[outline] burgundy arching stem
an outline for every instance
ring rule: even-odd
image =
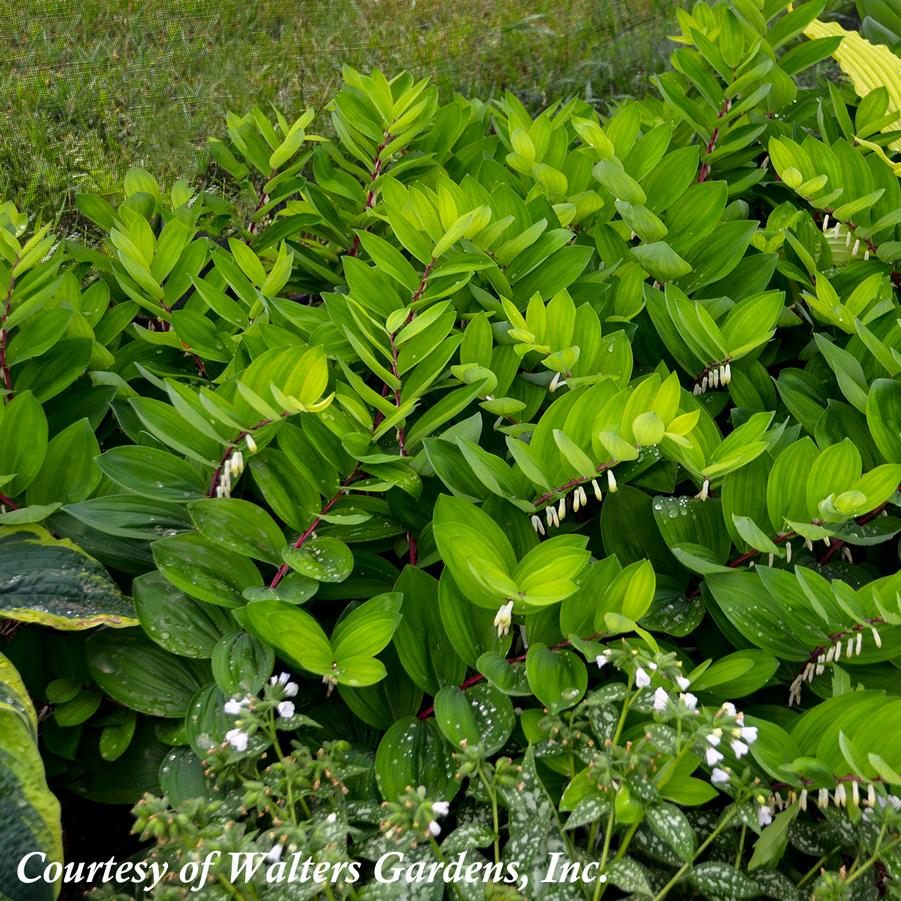
[[[359,466],[349,476],[345,478],[336,494],[326,503],[308,527],[298,538],[292,546],[296,549],[300,549],[322,521],[322,517],[335,505],[346,492],[347,487],[359,476]],[[275,588],[290,568],[287,563],[283,563],[277,571],[270,584],[270,588]]]
[[[386,133],[382,142],[378,147],[373,162],[373,167],[370,173],[369,182],[365,204],[365,211],[370,210],[374,206],[375,200],[375,194],[374,183],[380,175],[384,165],[384,161],[382,155],[388,144],[392,141],[394,136],[389,133]],[[359,234],[356,234],[352,245],[348,252],[348,256],[356,256],[359,251],[360,243]]]
[[[719,137],[719,124],[714,129],[710,138],[705,148],[705,153],[708,155],[714,151]],[[711,166],[705,161],[701,166],[698,176],[698,182],[701,183],[705,182],[711,171]],[[724,103],[717,117],[718,120],[722,120],[730,110],[732,102],[730,98],[727,98]]]

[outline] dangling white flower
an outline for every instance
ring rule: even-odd
[[[791,563],[792,553],[792,546],[790,541],[787,541],[785,546],[786,558],[786,563]]]
[[[289,682],[284,685],[283,694],[288,698],[297,696],[298,691],[298,684],[293,682]]]
[[[690,687],[691,683],[689,679],[683,676],[677,676],[675,680],[677,684],[682,691],[686,691]]]
[[[553,520],[554,510],[552,505],[548,505],[545,509],[545,515],[548,528],[550,528],[553,524]]]
[[[240,752],[246,751],[248,744],[248,733],[236,728],[228,731],[225,735],[226,741],[234,748]]]
[[[596,479],[592,479],[592,482],[591,482],[595,496],[597,501],[601,502],[603,497],[601,489]]]
[[[437,801],[432,803],[432,813],[438,816],[445,816],[449,813],[450,807],[449,803],[446,801]]]
[[[654,695],[653,707],[655,711],[661,712],[665,710],[669,702],[669,696],[665,689],[658,687],[655,692]]]
[[[731,384],[731,363],[727,362],[725,365],[725,384]]]
[[[531,523],[535,531],[539,534],[543,536],[545,535],[545,529],[540,517],[537,515],[531,515]]]
[[[859,656],[862,652],[863,633],[858,631],[856,638],[855,655]]]
[[[710,782],[715,785],[728,783],[730,779],[730,775],[726,770],[719,767],[714,767],[711,773]]]
[[[853,246],[852,252],[851,256],[857,256],[860,246],[860,239],[856,239]]]
[[[557,509],[557,518],[562,521],[565,518],[567,510],[566,504],[566,500],[565,496],[560,498]]]
[[[823,233],[826,232],[829,226],[830,218],[828,213],[824,216],[822,228]]]
[[[764,827],[772,823],[773,817],[773,811],[769,806],[763,805],[759,807],[757,811],[759,826]]]
[[[335,812],[331,812],[331,813],[327,815],[326,820],[329,823],[335,823],[337,820],[337,815]]]
[[[854,806],[859,806],[860,801],[859,786],[858,782],[855,779],[851,784],[851,788],[852,802]]]
[[[437,837],[441,832],[441,828],[437,821],[433,820],[428,823],[428,831],[433,837]]]
[[[611,653],[609,649],[596,656],[596,664],[599,669],[604,667],[608,663],[610,662]]]
[[[579,493],[578,488],[573,491],[573,508],[574,512],[578,512],[580,508],[581,504],[581,497]]]
[[[270,684],[274,686],[277,685],[285,686],[290,680],[290,676],[287,672],[283,672],[276,676],[272,676],[270,679]]]
[[[827,808],[829,804],[829,793],[827,788],[820,788],[818,792],[818,797],[817,802],[818,806],[821,810]]]
[[[714,766],[723,760],[724,755],[714,747],[708,747],[705,752],[705,757],[708,766]]]
[[[697,709],[698,699],[693,693],[684,693],[679,695],[679,700],[685,705],[687,709],[693,711]]]
[[[248,433],[245,437],[245,440],[248,451],[251,454],[256,453],[257,449],[257,445],[252,435]]]
[[[734,704],[730,702],[724,702],[720,709],[720,714],[726,716],[735,718],[736,714],[736,709]]]
[[[866,805],[869,807],[874,807],[876,803],[876,796],[874,784],[870,782],[867,788],[867,794]]]
[[[584,486],[579,485],[576,490],[580,500],[582,507],[586,506],[588,502],[587,495]]]
[[[239,715],[242,711],[242,706],[239,700],[231,697],[224,705],[224,713],[231,715]]]
[[[833,796],[834,802],[836,806],[841,807],[845,806],[847,800],[847,796],[845,786],[843,782],[838,782],[834,791]]]
[[[738,739],[734,739],[730,744],[731,749],[738,759],[748,753],[748,745]]]
[[[608,490],[611,492],[616,492],[618,488],[616,479],[612,469],[607,469],[607,474]]]
[[[280,861],[283,851],[283,847],[281,843],[277,843],[265,856],[266,861],[275,862]]]
[[[715,729],[706,736],[706,741],[711,745],[715,747],[719,746],[721,741],[722,729]]]
[[[799,809],[803,812],[807,810],[808,794],[807,789],[803,789],[800,793],[798,800]]]
[[[703,484],[701,490],[695,497],[702,501],[706,501],[709,496],[709,480],[704,478]]]
[[[289,719],[295,715],[295,706],[293,702],[289,701],[282,701],[277,706],[277,711],[280,716],[286,719]]]
[[[644,688],[650,685],[651,680],[650,677],[642,667],[638,667],[635,674],[635,683],[638,688]]]
[[[746,743],[751,744],[758,740],[758,727],[746,726],[740,729],[740,736]]]
[[[877,648],[882,648],[882,642],[880,634],[875,626],[871,626],[873,640]]]
[[[237,479],[240,476],[244,469],[244,460],[242,452],[239,450],[235,450],[231,459],[231,470]]]
[[[505,636],[509,633],[510,627],[512,623],[512,613],[515,602],[512,601],[500,606],[494,619],[493,625],[497,627],[497,634],[499,638]]]

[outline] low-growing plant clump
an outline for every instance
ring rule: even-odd
[[[442,106],[428,82],[350,70],[328,111],[336,140],[313,134],[314,116],[231,115],[212,155],[257,207],[244,223],[226,199],[130,170],[119,207],[83,195],[78,208],[98,231],[91,246],[59,241],[9,204],[0,209],[0,502],[0,612],[5,617],[1,757],[5,796],[0,896],[48,899],[86,877],[62,852],[58,794],[135,807],[134,884],[97,877],[95,897],[216,898],[870,899],[901,896],[901,680],[901,576],[898,572],[901,495],[901,129],[901,81],[892,51],[820,19],[826,0],[719,0],[679,13],[679,47],[651,94],[602,116],[581,100],[553,104],[534,119],[512,95],[492,104],[458,98]],[[834,55],[851,81],[803,88],[796,76]]]

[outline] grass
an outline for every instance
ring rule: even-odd
[[[223,132],[224,112],[273,103],[290,116],[309,106],[321,107],[339,87],[341,64],[432,76],[446,97],[454,90],[487,98],[508,87],[536,108],[552,97],[577,94],[596,102],[642,89],[650,72],[662,69],[668,55],[666,37],[678,0],[315,0],[153,0],[25,0],[24,4],[0,0],[0,18],[8,24],[0,32],[0,108],[6,124],[0,131],[0,196],[45,219],[66,217],[78,192],[116,193],[128,166],[142,164],[166,182],[183,175],[202,183],[207,166],[206,136]]]

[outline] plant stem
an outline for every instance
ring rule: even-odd
[[[497,794],[494,788],[484,771],[483,765],[479,764],[479,776],[488,794],[491,801],[492,811],[492,819],[494,835],[494,857],[495,863],[500,863],[499,810],[498,812]]]
[[[615,822],[615,804],[612,801],[606,827],[603,847],[600,862],[600,874],[604,873],[610,848]],[[595,885],[592,901],[599,901],[603,894],[607,884],[607,882],[598,878]]]
[[[351,474],[344,479],[338,491],[323,507],[308,527],[298,538],[292,546],[298,550],[314,532],[321,522],[323,515],[327,514],[330,510],[346,492],[347,487],[358,477],[360,470],[358,464]],[[270,583],[270,587],[275,589],[290,568],[288,564],[284,563],[279,568]]]

